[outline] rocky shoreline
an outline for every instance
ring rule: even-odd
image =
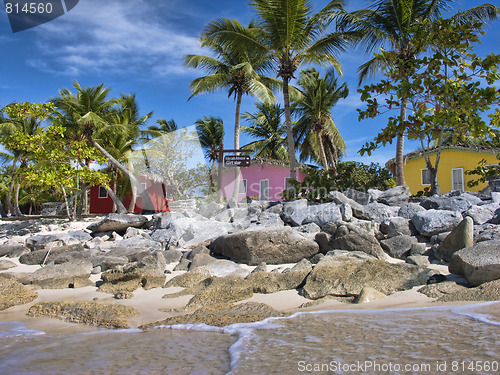
[[[150,216],[116,214],[74,222],[49,217],[22,221],[0,221],[0,321],[3,311],[21,311],[31,317],[44,317],[108,328],[147,327],[159,325],[204,323],[219,326],[240,322],[248,322],[313,308],[322,309],[330,302],[363,305],[401,293],[415,293],[431,302],[500,301],[500,192],[487,195],[455,192],[410,202],[408,189],[397,187],[384,192],[370,189],[367,193],[350,190],[330,193],[332,203],[316,204],[302,200],[290,202],[211,203],[192,211],[163,213]],[[64,298],[57,295],[56,290],[65,290]],[[294,299],[285,304],[280,298]],[[148,294],[140,300],[135,294]]]

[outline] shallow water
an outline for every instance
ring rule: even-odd
[[[500,302],[474,305],[409,309],[379,310],[349,310],[307,313],[300,313],[288,318],[273,318],[253,324],[237,324],[221,329],[202,325],[157,328],[142,332],[136,330],[108,331],[101,330],[90,333],[48,335],[38,331],[30,331],[20,323],[10,322],[0,323],[0,374],[126,374],[336,374],[496,374],[500,372]]]

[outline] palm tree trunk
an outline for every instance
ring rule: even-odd
[[[93,146],[97,148],[110,162],[128,178],[129,178],[132,185],[135,185],[139,195],[143,198],[144,207],[153,207],[153,202],[152,204],[151,199],[143,187],[137,179],[130,170],[125,167],[120,163],[108,152],[96,141],[89,135],[89,139]],[[120,207],[117,207],[119,213],[120,211]],[[146,204],[148,201],[149,205]],[[116,203],[114,199],[112,200]],[[127,211],[125,208],[125,212]]]
[[[12,214],[10,215],[15,215],[16,213],[12,204],[12,193],[14,188],[15,182],[15,176],[16,168],[17,158],[13,161],[11,181],[10,184],[7,197],[7,205],[8,211]]]
[[[406,186],[403,169],[404,163],[403,152],[404,154],[404,129],[403,132],[397,136],[396,151],[395,169],[396,185],[399,186]],[[406,98],[402,98],[401,102],[401,106],[400,119],[402,125],[406,120],[407,105],[408,99]]]
[[[292,129],[290,104],[289,89],[289,78],[285,77],[283,79],[283,88],[284,104],[285,118],[287,133],[287,139],[289,152],[290,172],[290,179],[296,180],[296,166],[295,149]]]
[[[126,208],[118,197],[113,191],[113,189],[107,189],[108,194],[111,198],[116,206],[117,213],[124,214],[122,213],[127,213],[127,209]]]
[[[20,183],[17,183],[16,188],[14,199],[14,208],[16,216],[22,217],[23,216],[24,216],[20,210],[19,205],[19,199]]]
[[[238,91],[236,104],[235,119],[235,128],[234,141],[234,145],[235,151],[239,149],[240,124],[240,113],[242,97],[243,94],[242,91]],[[235,167],[235,181],[233,193],[233,197],[232,197],[235,202],[238,202],[239,198],[240,185],[241,181],[241,172],[239,167]],[[236,152],[235,154],[237,155],[240,153]]]
[[[326,156],[324,147],[321,134],[321,131],[316,131],[316,136],[318,144],[320,155],[321,160],[325,171],[328,171],[329,167],[328,162]]]

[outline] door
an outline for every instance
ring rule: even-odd
[[[269,180],[267,179],[263,180],[260,180],[259,183],[259,200],[268,201],[269,199]]]
[[[464,191],[464,172],[463,168],[453,168],[452,171],[452,189],[454,190],[458,190],[462,192]]]

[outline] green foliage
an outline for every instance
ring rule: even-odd
[[[474,187],[479,185],[479,183],[485,183],[489,178],[493,178],[500,175],[500,163],[497,165],[488,165],[485,159],[482,159],[478,164],[478,166],[474,169],[465,171],[465,175],[474,175],[481,176],[476,180],[467,181],[467,185],[470,187]],[[500,154],[498,154],[496,159],[500,160]]]
[[[358,162],[349,161],[337,163],[337,172],[332,171],[318,170],[309,172],[308,176],[301,182],[293,180],[288,180],[292,187],[281,194],[286,201],[303,198],[315,202],[326,202],[331,200],[329,196],[329,191],[343,191],[349,188],[361,191],[365,191],[372,188],[384,190],[390,187],[394,186],[394,181],[389,171],[375,163],[368,165]]]

